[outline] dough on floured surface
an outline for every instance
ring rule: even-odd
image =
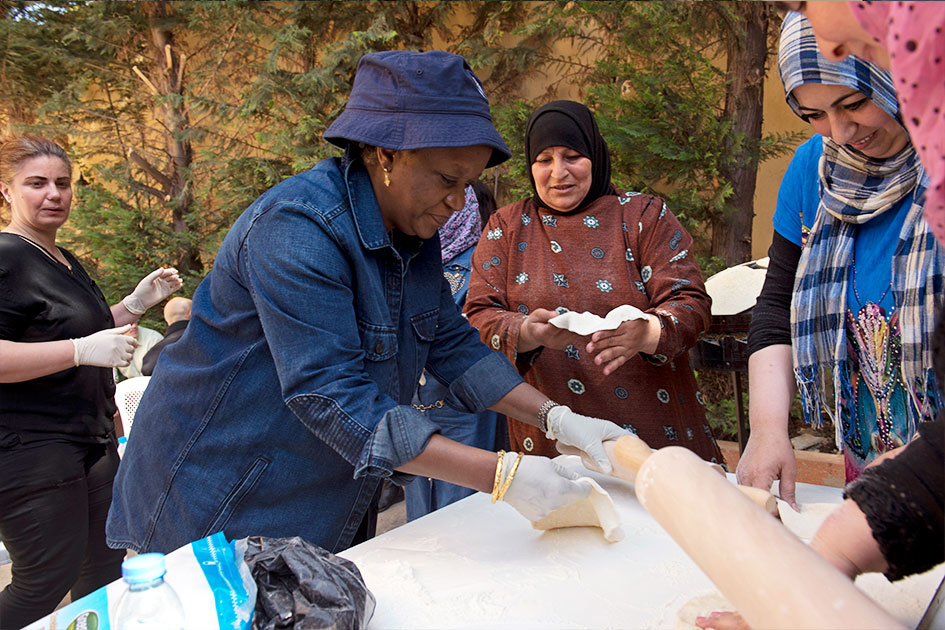
[[[540,530],[545,530],[568,527],[592,526],[602,528],[605,539],[610,542],[618,542],[624,538],[624,533],[620,526],[620,519],[615,505],[607,492],[595,481],[588,477],[580,477],[577,482],[591,485],[591,492],[587,498],[554,511],[532,524],[533,528]]]
[[[839,507],[841,503],[815,503],[799,504],[800,513],[795,512],[788,503],[779,499],[777,502],[779,514],[782,522],[787,528],[799,538],[806,542],[810,542],[817,530],[830,513]]]
[[[717,592],[712,594],[695,597],[687,601],[680,609],[677,614],[676,625],[676,630],[702,630],[694,623],[697,617],[705,617],[714,612],[735,612],[735,607],[731,605],[724,596]]]

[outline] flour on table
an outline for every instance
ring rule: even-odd
[[[554,511],[545,517],[531,524],[535,529],[544,530],[567,527],[592,526],[602,528],[606,541],[617,542],[624,538],[624,533],[620,526],[620,518],[614,503],[608,493],[595,481],[588,477],[580,477],[577,482],[591,486],[591,492],[587,498]]]
[[[724,596],[717,592],[708,595],[698,596],[689,600],[682,606],[678,612],[676,622],[676,630],[702,630],[694,624],[697,617],[705,617],[714,612],[735,612],[735,607],[731,605]]]

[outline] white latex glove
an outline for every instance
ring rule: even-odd
[[[567,406],[559,405],[550,410],[547,417],[547,428],[546,437],[553,440],[558,440],[566,445],[576,447],[588,455],[597,465],[597,471],[609,475],[612,471],[612,464],[603,447],[602,443],[607,440],[614,440],[631,433],[610,421],[581,415],[574,412]]]
[[[72,339],[74,346],[74,361],[76,366],[83,365],[102,367],[126,367],[131,362],[134,350],[137,346],[137,340],[124,334],[131,328],[131,324],[120,327],[99,331],[83,338]]]
[[[590,494],[591,488],[589,484],[576,482],[579,476],[576,472],[571,472],[546,457],[525,455],[519,465],[515,475],[503,499],[531,522],[535,522],[545,517],[553,511],[584,499]],[[504,484],[517,457],[517,453],[511,452],[504,456],[500,487]]]
[[[136,315],[142,314],[148,309],[159,303],[174,292],[181,288],[182,284],[178,271],[174,268],[158,268],[142,279],[132,293],[121,300],[129,312]]]

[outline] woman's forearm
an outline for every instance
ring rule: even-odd
[[[492,492],[497,459],[496,453],[460,444],[438,434],[434,434],[421,454],[400,467],[399,471],[415,475],[435,478],[482,492]]]
[[[7,383],[22,382],[49,375],[75,366],[74,360],[75,354],[75,348],[72,341],[67,339],[47,342],[16,342],[5,340],[0,340],[0,382]]]
[[[520,383],[489,409],[534,426],[538,425],[538,412],[542,404],[549,400],[549,397],[527,383]]]
[[[809,546],[839,570],[852,579],[861,573],[885,571],[888,565],[863,513],[852,499],[847,499],[835,511],[830,514],[817,531]]]
[[[137,322],[141,316],[132,313],[127,309],[122,301],[120,301],[116,304],[111,306],[110,310],[115,323],[115,327],[119,327],[127,324],[131,324]]]
[[[749,359],[749,418],[752,433],[781,434],[787,435],[789,411],[796,392],[796,385],[793,372],[792,346],[779,344],[766,347],[752,354]]]

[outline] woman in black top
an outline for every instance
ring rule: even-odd
[[[72,198],[70,161],[61,146],[40,137],[16,137],[0,143],[0,193],[11,208],[11,221],[0,233],[0,535],[13,563],[11,584],[0,593],[0,628],[19,628],[51,612],[69,589],[74,600],[119,577],[123,553],[105,546],[104,526],[118,463],[114,434],[114,385],[111,368],[129,364],[136,341],[122,334],[145,311],[182,286],[175,269],[159,269],[147,276],[129,296],[110,308],[98,287],[70,252],[55,245],[56,233],[69,216]]]

